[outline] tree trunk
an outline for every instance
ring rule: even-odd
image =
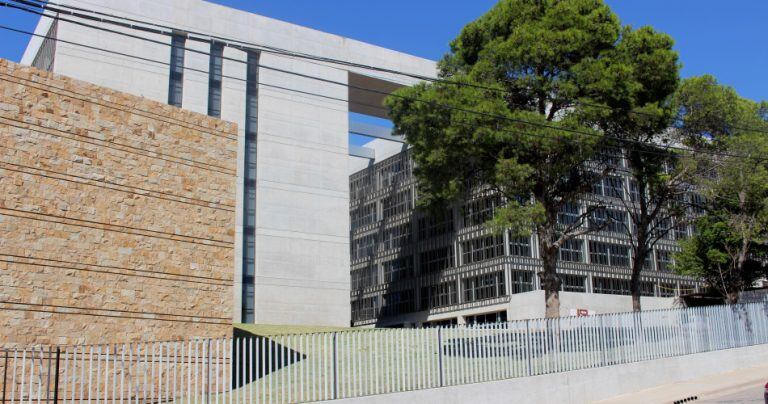
[[[633,311],[637,312],[641,311],[641,299],[640,276],[647,253],[647,249],[645,246],[645,239],[642,243],[642,245],[638,239],[638,246],[632,260],[632,271],[630,285],[631,295],[632,299]]]
[[[737,304],[739,299],[739,292],[737,291],[730,291],[726,293],[726,303],[730,305],[731,304]]]
[[[558,248],[553,245],[550,241],[540,241],[540,253],[543,263],[543,270],[538,273],[542,289],[545,291],[545,316],[548,318],[560,317],[560,304],[559,293],[561,282],[556,270]],[[540,233],[539,240],[551,240],[551,235],[545,235],[542,237]]]

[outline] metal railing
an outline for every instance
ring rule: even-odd
[[[742,305],[708,307],[518,321],[485,325],[414,329],[364,329],[342,332],[112,345],[40,347],[0,350],[0,368],[2,372],[2,402],[158,403],[171,401],[189,403],[269,403],[302,402],[361,396],[505,379],[604,366],[768,343],[768,302]]]

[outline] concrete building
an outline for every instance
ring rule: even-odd
[[[350,178],[352,321],[357,326],[409,326],[502,321],[544,317],[544,296],[536,274],[541,268],[535,236],[515,238],[505,231],[503,235],[495,235],[482,224],[503,201],[493,193],[478,193],[461,205],[450,208],[436,217],[415,210],[418,195],[410,152],[400,144],[377,139],[368,144],[382,160],[370,165],[357,160]],[[628,238],[618,221],[629,221],[627,213],[615,197],[631,197],[631,183],[620,158],[616,174],[593,186],[593,193],[581,203],[561,212],[562,221],[575,220],[588,205],[599,203],[611,207],[594,217],[595,224],[609,215],[616,222],[603,230],[577,238],[561,248],[559,268],[563,284],[561,294],[561,316],[632,311],[629,287],[631,250]],[[643,309],[671,308],[680,292],[692,292],[700,286],[696,280],[671,273],[672,252],[677,250],[676,239],[689,235],[689,227],[680,226],[657,244],[641,278]]]
[[[238,124],[237,183],[233,321],[272,324],[342,325],[350,324],[349,295],[349,152],[373,158],[371,151],[350,150],[348,142],[350,112],[385,117],[380,103],[387,92],[416,81],[398,76],[293,56],[289,53],[309,54],[430,77],[435,75],[435,62],[199,0],[128,1],[112,0],[62,0],[50,5],[25,53],[22,63],[215,117]],[[119,17],[132,18],[131,24],[152,29],[141,31],[109,23]]]

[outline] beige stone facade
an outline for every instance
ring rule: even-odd
[[[198,336],[229,336],[232,322],[237,134],[235,124],[31,68],[0,60],[0,344],[49,344],[98,343],[180,339]]]

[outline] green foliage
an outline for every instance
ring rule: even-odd
[[[718,85],[711,76],[692,79],[685,89],[683,122],[688,126],[683,128],[698,135],[696,146],[717,150],[719,155],[702,154],[696,161],[696,176],[692,178],[707,199],[708,214],[697,222],[698,232],[691,240],[681,243],[683,250],[678,256],[677,268],[679,272],[703,277],[713,287],[734,302],[738,293],[758,278],[766,275],[766,267],[762,264],[768,257],[768,167],[768,138],[764,132],[768,130],[764,102],[758,103],[741,98],[730,88]]]
[[[504,0],[483,16],[466,26],[458,38],[451,43],[451,51],[440,63],[442,77],[475,86],[459,86],[441,83],[425,84],[401,90],[388,100],[396,132],[406,136],[413,149],[422,204],[431,205],[461,200],[478,184],[485,184],[499,191],[510,201],[523,197],[526,203],[512,203],[497,212],[492,224],[496,228],[511,227],[522,234],[531,230],[531,226],[554,226],[557,212],[564,203],[574,201],[590,187],[597,174],[585,167],[585,162],[593,160],[604,144],[602,135],[581,119],[579,99],[585,96],[588,90],[581,75],[615,45],[620,33],[620,25],[608,7],[596,0],[547,1],[521,0]],[[468,113],[466,109],[485,112],[487,116]],[[526,202],[529,195],[534,197],[533,205]],[[593,133],[589,137],[574,131]]]

